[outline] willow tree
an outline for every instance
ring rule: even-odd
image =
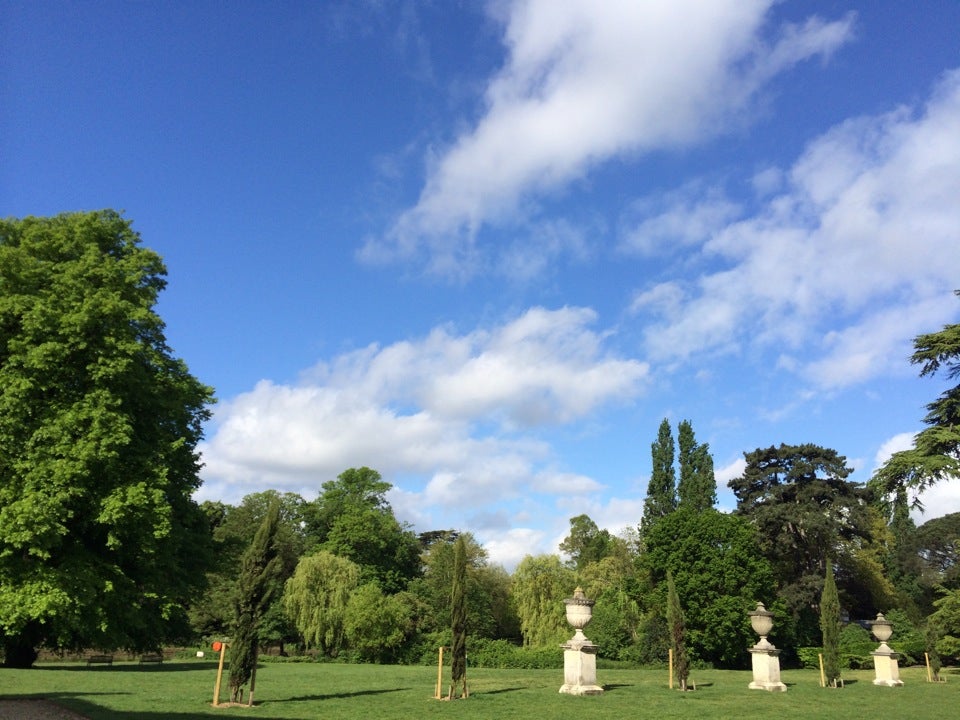
[[[841,627],[839,598],[831,561],[827,559],[826,574],[820,604],[820,624],[822,635],[823,657],[823,667],[826,683],[832,687],[836,687],[841,675],[839,643]]]
[[[460,692],[460,697],[467,697],[468,693],[466,677],[466,652],[467,618],[466,596],[467,568],[466,545],[462,534],[457,540],[454,547],[454,561],[451,594],[452,666],[452,682],[449,694],[450,699],[454,697],[456,692]]]
[[[346,644],[346,616],[348,604],[353,590],[358,586],[361,572],[359,566],[350,560],[333,555],[325,551],[319,551],[300,560],[292,577],[286,582],[283,599],[284,608],[308,647],[318,648],[325,656],[336,657]]]

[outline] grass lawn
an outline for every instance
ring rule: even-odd
[[[914,720],[943,720],[960,708],[960,670],[946,671],[946,684],[928,684],[923,668],[902,668],[903,688],[874,687],[872,671],[846,671],[846,688],[835,690],[819,688],[817,672],[806,670],[784,671],[781,676],[789,689],[785,694],[748,690],[749,671],[695,671],[691,676],[698,690],[686,693],[668,690],[666,670],[598,670],[598,682],[608,690],[602,696],[576,697],[559,694],[563,670],[468,670],[471,698],[459,702],[434,701],[436,669],[425,667],[322,664],[264,664],[258,669],[255,707],[212,708],[216,663],[192,660],[144,666],[129,662],[89,668],[84,664],[39,664],[32,670],[0,669],[0,699],[40,697],[51,699],[94,720],[194,720],[214,718],[261,718],[377,720],[442,718],[567,720],[576,714],[594,720],[632,718],[721,718],[779,720],[820,718],[860,720],[871,717],[908,717]],[[227,700],[226,676],[221,699]],[[447,667],[444,680],[450,682]]]

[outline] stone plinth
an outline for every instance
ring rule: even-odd
[[[893,687],[902,686],[903,684],[899,677],[898,659],[898,653],[894,652],[886,643],[881,643],[879,649],[870,653],[874,657],[875,669],[874,685]]]
[[[779,651],[764,638],[759,643],[750,649],[752,657],[753,681],[748,685],[749,689],[765,690],[772,692],[783,692],[787,689],[780,676]]]
[[[604,693],[603,688],[597,685],[596,670],[596,655],[598,647],[584,637],[579,630],[571,641],[561,646],[564,650],[564,685],[560,687],[559,693],[575,695],[595,695]]]

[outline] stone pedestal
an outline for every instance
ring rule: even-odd
[[[893,687],[904,685],[899,676],[898,659],[898,653],[894,652],[886,643],[882,643],[879,648],[870,654],[874,657],[875,669],[874,685]]]
[[[595,695],[604,693],[603,688],[597,685],[596,670],[596,655],[598,647],[584,637],[582,631],[578,630],[573,639],[561,646],[564,650],[564,683],[558,692],[573,695]]]
[[[780,677],[779,650],[764,638],[750,649],[752,657],[753,681],[748,685],[749,689],[755,689],[773,692],[781,692],[787,689]]]

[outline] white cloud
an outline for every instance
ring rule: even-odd
[[[819,388],[835,388],[866,380],[905,365],[912,337],[948,322],[957,312],[951,294],[960,273],[960,243],[956,242],[960,218],[960,116],[960,71],[947,73],[925,108],[917,113],[905,107],[883,116],[849,120],[812,142],[787,175],[786,187],[756,215],[717,229],[703,247],[703,258],[722,267],[690,283],[673,282],[640,291],[634,304],[635,311],[653,314],[645,339],[652,358],[683,359],[696,352],[775,349],[782,367],[791,367]]]
[[[217,408],[212,438],[202,446],[204,487],[201,496],[235,502],[248,493],[269,487],[314,496],[321,484],[348,468],[365,465],[378,469],[396,488],[393,495],[398,517],[412,522],[450,526],[452,507],[461,521],[468,512],[478,516],[500,503],[553,502],[558,495],[587,494],[601,489],[593,478],[557,467],[554,449],[539,434],[543,429],[584,420],[602,405],[627,401],[643,391],[649,369],[639,361],[616,358],[603,348],[607,335],[590,330],[596,314],[584,308],[534,309],[496,327],[459,335],[438,327],[422,339],[347,353],[306,371],[296,385],[281,385],[265,381]],[[498,532],[471,524],[471,529],[486,540]]]
[[[418,203],[400,216],[385,238],[368,242],[361,256],[371,260],[429,254],[428,266],[435,272],[457,274],[477,258],[476,234],[483,225],[512,219],[525,201],[568,184],[610,157],[694,143],[723,131],[769,78],[798,61],[816,55],[827,56],[850,37],[852,17],[829,23],[814,18],[804,25],[783,27],[772,46],[763,41],[765,17],[774,0],[663,0],[638,3],[633,0],[592,1],[517,0],[496,5],[504,24],[507,58],[504,67],[486,88],[486,110],[474,127],[462,135],[431,164]]]

